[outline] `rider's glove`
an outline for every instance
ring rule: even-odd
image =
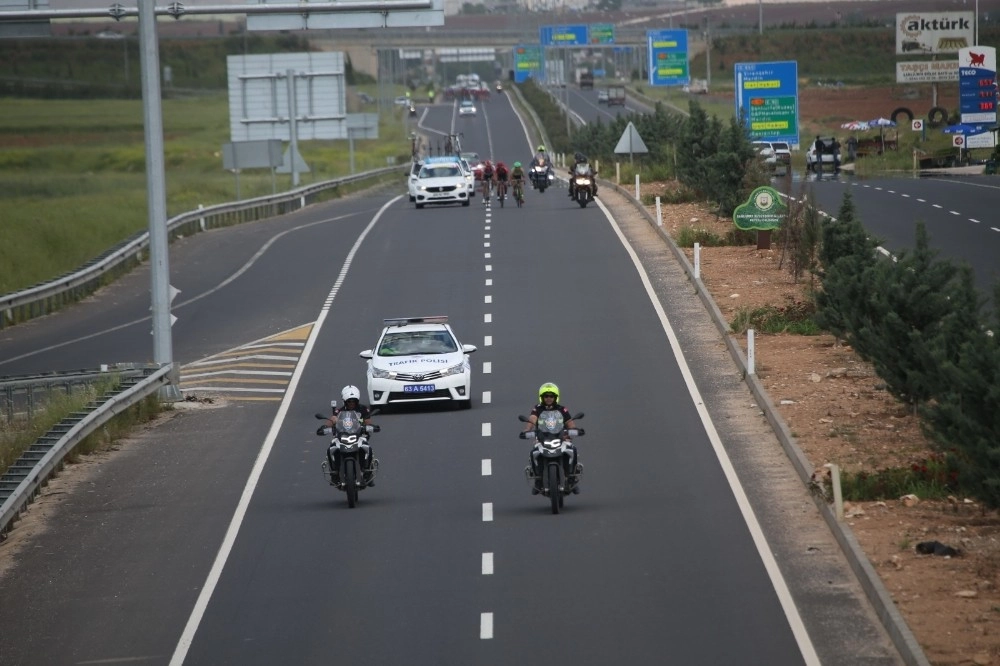
[[[317,429],[316,434],[320,436],[325,435],[327,430],[327,426],[321,426]]]

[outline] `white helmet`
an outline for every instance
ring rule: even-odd
[[[343,400],[346,404],[346,401],[352,399],[360,401],[360,392],[357,386],[349,385],[344,387],[341,394]]]

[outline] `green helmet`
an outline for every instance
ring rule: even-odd
[[[544,394],[550,393],[554,394],[557,403],[559,399],[559,389],[557,385],[550,382],[546,382],[541,385],[538,392],[539,396],[539,401],[542,402]]]
[[[516,160],[513,164],[513,168],[521,168],[521,162],[517,161]]]
[[[544,145],[539,145],[536,149],[540,152],[545,152],[545,150],[546,150]]]

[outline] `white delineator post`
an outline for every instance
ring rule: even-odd
[[[663,223],[662,218],[661,198],[658,195],[655,199],[656,209],[656,213],[657,225],[661,227]]]
[[[694,275],[695,279],[700,279],[700,243],[695,242],[693,246],[694,258]]]
[[[635,178],[635,198],[640,201],[640,175],[636,173]]]
[[[616,162],[615,166],[616,178],[616,182],[619,186],[621,184],[620,169],[620,163]]]
[[[747,329],[747,375],[755,375],[755,350],[754,329]]]

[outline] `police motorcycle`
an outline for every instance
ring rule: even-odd
[[[544,192],[546,188],[553,184],[554,180],[554,176],[550,162],[545,156],[534,159],[529,170],[528,175],[534,189]]]
[[[408,107],[408,110],[409,116],[413,117],[417,116],[417,112],[414,104],[411,102]]]
[[[534,444],[531,454],[532,463],[525,468],[525,476],[534,494],[540,494],[550,499],[552,514],[558,514],[563,506],[565,496],[579,492],[579,485],[583,470],[583,466],[575,461],[576,455],[570,437],[582,436],[586,433],[582,428],[564,429],[562,413],[555,410],[545,410],[539,415],[533,431],[521,432],[518,438],[533,440]],[[585,415],[581,412],[572,417],[573,420],[582,419]],[[522,415],[518,417],[521,422],[529,422],[528,418]]]
[[[594,181],[596,174],[587,162],[582,162],[575,165],[572,176],[573,199],[578,203],[581,208],[585,208],[588,204],[594,201],[595,185]]]
[[[328,451],[328,460],[323,461],[322,470],[329,483],[347,494],[348,506],[353,509],[357,505],[359,491],[373,485],[379,464],[378,460],[371,457],[371,452],[368,441],[371,434],[380,431],[380,425],[365,425],[360,412],[344,409],[338,413],[333,427],[321,426],[317,431],[317,435],[333,435]],[[330,470],[328,461],[332,458],[336,469]],[[325,420],[327,416],[317,413],[315,418]],[[364,462],[371,458],[370,466],[366,469]],[[377,414],[377,410],[372,410],[371,415]],[[336,408],[336,400],[331,405]]]

